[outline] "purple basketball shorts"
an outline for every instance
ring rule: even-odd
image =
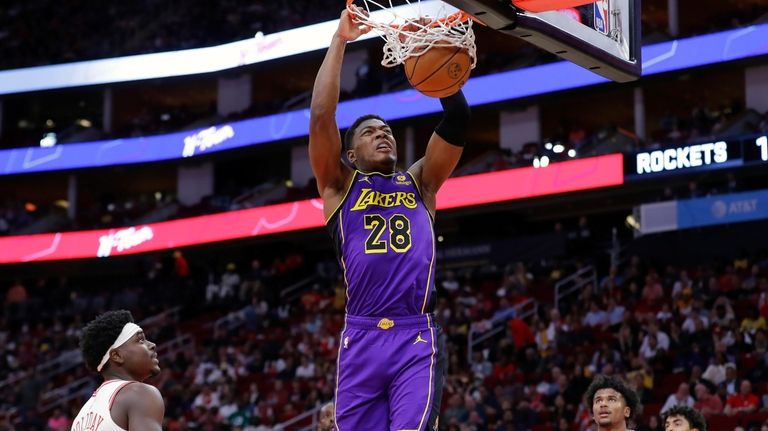
[[[341,334],[338,358],[337,384],[335,406],[337,431],[432,431],[437,429],[445,367],[444,344],[441,328],[434,323],[432,315],[425,315],[385,318],[360,317],[347,315],[345,327]]]

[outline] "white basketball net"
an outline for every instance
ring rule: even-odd
[[[476,60],[475,36],[472,27],[472,20],[462,12],[448,9],[448,5],[440,1],[426,1],[422,4],[421,0],[405,0],[407,5],[394,7],[391,0],[380,0],[385,6],[374,0],[358,0],[358,3],[364,3],[364,9],[356,6],[349,0],[346,9],[362,24],[370,27],[385,40],[384,55],[381,64],[387,67],[393,67],[403,63],[407,58],[421,55],[433,47],[460,47],[466,49],[471,59],[471,68],[475,68]]]

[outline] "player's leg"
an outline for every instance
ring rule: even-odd
[[[399,347],[400,370],[391,383],[389,394],[390,424],[389,431],[432,431],[437,429],[446,361],[444,343],[441,329],[437,326],[423,330],[400,331],[401,339]]]
[[[389,409],[386,394],[387,387],[386,380],[379,358],[386,356],[379,346],[373,340],[375,334],[371,331],[346,328],[341,335],[337,368],[337,378],[335,408],[336,431],[356,431],[360,430],[381,431],[388,431]]]

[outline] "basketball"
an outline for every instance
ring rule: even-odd
[[[470,76],[471,60],[467,50],[462,47],[434,47],[420,55],[407,58],[404,63],[407,79],[414,88],[426,96],[440,98],[449,96],[457,92],[463,86]]]

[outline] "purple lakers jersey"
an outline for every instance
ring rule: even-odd
[[[356,171],[346,194],[341,203],[326,222],[334,241],[347,286],[347,313],[356,316],[408,316],[430,312],[435,270],[435,244],[431,215],[425,206],[413,177],[408,172],[397,172],[393,174],[367,173]]]

